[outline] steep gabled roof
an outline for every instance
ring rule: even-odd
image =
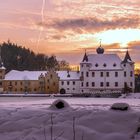
[[[124,63],[133,63],[133,62],[129,54],[128,49],[127,51],[123,61],[121,62]]]
[[[88,62],[92,64],[91,65],[90,70],[120,70],[122,69],[121,64],[122,60],[120,59],[118,55],[114,54],[89,54],[88,57]]]
[[[82,62],[88,62],[88,57],[86,53],[86,52],[85,50],[85,54]]]

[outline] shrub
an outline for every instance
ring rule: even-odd
[[[130,108],[129,104],[125,103],[114,103],[111,107],[112,110],[116,110],[125,111],[129,110]]]

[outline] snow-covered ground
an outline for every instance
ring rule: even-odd
[[[0,140],[129,140],[133,139],[136,140],[140,140],[140,136],[137,133],[138,128],[140,125],[140,99],[125,99],[103,98],[61,98],[64,100],[70,105],[63,109],[57,109],[50,107],[53,102],[59,98],[37,97],[0,97]],[[130,105],[131,109],[127,111],[114,111],[109,109],[111,105],[117,102],[124,102]]]
[[[127,96],[124,98],[135,99],[140,99],[140,93],[132,93]]]

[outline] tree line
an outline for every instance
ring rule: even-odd
[[[64,60],[60,61],[58,61],[55,55],[48,56],[44,54],[36,54],[31,50],[24,47],[11,42],[9,40],[6,42],[4,42],[0,44],[1,50],[1,54],[2,62],[3,62],[7,72],[11,70],[30,70],[34,71],[41,70],[48,70],[52,69],[57,70],[70,70],[69,63]]]

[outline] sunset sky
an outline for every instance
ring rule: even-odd
[[[57,56],[58,59],[64,59],[71,64],[78,64],[82,59],[85,50],[86,48],[88,53],[95,53],[96,48],[99,46],[100,38],[102,41],[102,45],[105,49],[107,53],[117,53],[122,59],[126,51],[128,47],[128,49],[132,58],[136,63],[136,67],[140,66],[140,0],[1,0],[0,7],[0,42],[6,41],[9,39],[13,42],[35,51],[37,53],[44,53],[49,55],[53,54]]]

